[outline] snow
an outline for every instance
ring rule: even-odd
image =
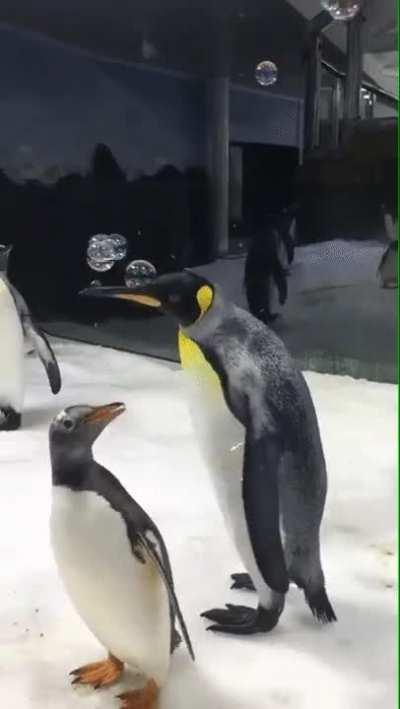
[[[68,672],[77,666],[104,657],[104,652],[72,609],[58,578],[49,544],[50,472],[47,438],[49,420],[65,406],[78,403],[100,404],[122,399],[129,409],[104,432],[96,447],[97,460],[110,468],[159,525],[170,553],[179,597],[198,658],[194,665],[182,645],[174,656],[169,681],[162,694],[160,709],[387,709],[395,706],[395,572],[394,568],[396,439],[395,386],[314,373],[306,374],[317,407],[328,466],[330,487],[323,527],[323,558],[329,595],[339,618],[338,624],[322,627],[314,621],[299,590],[291,587],[281,622],[271,634],[240,638],[207,633],[199,612],[226,602],[254,605],[254,594],[229,590],[229,573],[241,570],[236,553],[226,533],[192,431],[184,395],[184,380],[177,366],[113,350],[57,340],[54,347],[63,371],[64,389],[56,398],[50,394],[40,362],[27,356],[27,389],[23,430],[0,434],[0,456],[2,511],[0,595],[1,609],[0,651],[1,707],[24,709],[98,709],[118,707],[115,696],[122,687],[132,687],[137,680],[130,676],[114,688],[96,691],[70,687]]]

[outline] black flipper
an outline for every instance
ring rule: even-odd
[[[157,545],[150,539],[146,536],[146,532],[136,532],[138,536],[139,545],[142,545],[157,567],[168,591],[170,601],[179,623],[187,648],[192,660],[196,660],[191,642],[183,616],[181,612],[169,571],[165,569],[162,557],[157,548]]]
[[[281,237],[284,244],[287,256],[288,262],[290,264],[293,262],[295,249],[292,237],[290,233],[291,223],[288,228],[283,228],[281,232]]]
[[[274,591],[281,594],[285,594],[290,586],[284,556],[279,525],[279,505],[278,470],[281,456],[279,443],[275,435],[263,433],[260,439],[251,428],[247,428],[244,456],[243,481],[243,497],[245,513],[251,541],[257,565],[267,585]]]
[[[31,342],[46,371],[52,393],[57,394],[61,388],[61,375],[57,361],[50,345],[46,337],[34,321],[24,299],[15,287],[9,284],[20,318],[22,327],[25,335]]]
[[[275,253],[273,262],[272,271],[275,283],[278,290],[279,298],[279,303],[283,306],[287,299],[288,290],[287,287],[287,279],[285,270],[282,265],[277,255]]]

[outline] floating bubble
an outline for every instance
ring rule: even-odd
[[[278,75],[278,70],[276,65],[272,61],[266,60],[261,62],[256,66],[255,73],[255,78],[258,84],[262,86],[268,86],[272,85],[277,81]]]
[[[114,260],[108,261],[100,261],[94,260],[88,257],[87,258],[87,263],[91,269],[97,272],[106,272],[112,269],[115,263],[115,261]]]
[[[154,265],[149,261],[141,259],[137,259],[130,262],[127,266],[125,272],[125,282],[126,286],[131,288],[139,286],[157,276],[157,271]]]
[[[102,285],[101,281],[97,279],[90,281],[90,286],[93,287],[101,287]]]
[[[127,242],[126,238],[118,234],[96,234],[90,238],[87,249],[87,258],[92,262],[102,263],[119,261],[125,258],[127,253]]]
[[[113,243],[115,251],[115,255],[114,256],[115,260],[122,260],[126,257],[128,248],[128,242],[126,238],[120,234],[114,233],[109,235]]]
[[[362,0],[321,0],[322,7],[330,13],[333,19],[341,21],[348,21],[354,18],[360,10],[362,4]]]

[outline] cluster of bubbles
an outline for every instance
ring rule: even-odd
[[[137,287],[157,276],[157,271],[154,265],[149,261],[142,259],[135,259],[128,264],[125,270],[125,283],[127,287]]]
[[[96,234],[90,238],[87,248],[87,262],[90,268],[97,272],[107,272],[113,267],[115,263],[124,259],[127,255],[128,243],[126,238],[119,234]]]
[[[89,239],[86,255],[87,263],[92,270],[99,273],[104,273],[112,269],[116,263],[125,259],[128,251],[128,241],[123,235],[115,234],[96,234]],[[157,271],[155,267],[151,262],[144,259],[135,259],[128,263],[125,269],[124,278],[127,287],[132,287],[139,286],[157,276]],[[100,286],[102,281],[95,279],[90,282],[90,286]]]
[[[347,21],[352,20],[356,16],[360,9],[362,4],[362,0],[321,0],[322,7],[330,13],[334,20]]]
[[[278,76],[278,69],[275,63],[269,60],[265,60],[258,63],[255,70],[255,78],[258,84],[262,86],[270,86],[276,83]]]

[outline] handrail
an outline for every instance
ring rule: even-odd
[[[377,95],[389,102],[393,107],[398,107],[398,98],[389,93],[382,89],[368,82],[363,80],[362,83],[362,87],[366,89],[372,93]],[[338,69],[328,62],[322,58],[321,63],[324,68],[338,78],[346,78],[346,73]]]

